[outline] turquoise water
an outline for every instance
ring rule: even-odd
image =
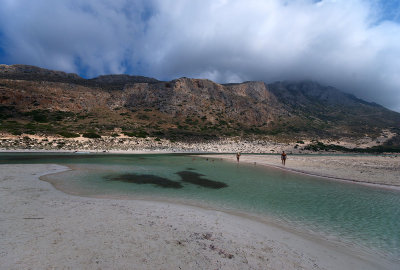
[[[181,155],[96,155],[74,154],[1,154],[0,163],[53,163],[71,165],[75,169],[49,177],[50,181],[64,191],[85,196],[103,196],[141,198],[167,198],[180,201],[190,201],[201,205],[212,206],[218,209],[238,211],[270,217],[296,228],[301,228],[316,234],[375,250],[393,259],[400,259],[400,192],[375,188],[349,183],[344,183],[277,170],[255,165],[235,164],[215,159]]]

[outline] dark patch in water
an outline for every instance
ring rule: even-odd
[[[174,181],[170,180],[166,178],[153,175],[143,174],[138,175],[136,174],[124,174],[119,176],[111,177],[107,177],[109,181],[118,181],[127,183],[142,184],[151,184],[156,185],[163,188],[170,188],[179,189],[183,187],[181,183]]]
[[[208,188],[217,189],[228,187],[228,185],[222,182],[212,180],[204,178],[201,177],[205,175],[203,175],[195,172],[187,171],[182,171],[175,173],[180,176],[182,181],[185,182]]]
[[[186,170],[192,170],[192,171],[197,169],[191,168],[186,168]]]

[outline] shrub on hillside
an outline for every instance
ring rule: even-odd
[[[147,132],[143,131],[139,131],[135,132],[123,132],[123,134],[125,134],[127,136],[131,137],[146,138],[149,134]]]
[[[73,138],[80,137],[80,135],[76,133],[64,131],[63,132],[59,132],[58,134],[66,138]]]
[[[94,132],[86,132],[88,133],[84,133],[83,136],[83,137],[88,138],[100,138],[102,137],[98,134]]]

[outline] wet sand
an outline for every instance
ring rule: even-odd
[[[40,175],[59,172],[69,168],[57,165],[46,164],[42,165],[0,165],[0,264],[2,269],[398,269],[399,265],[372,254],[344,246],[292,232],[278,226],[222,212],[167,202],[162,202],[87,198],[69,195],[57,190],[49,183],[39,180]]]

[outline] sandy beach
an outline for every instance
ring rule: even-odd
[[[55,189],[52,185],[38,179],[42,175],[64,171],[66,166],[49,165],[0,165],[0,195],[1,211],[0,222],[0,269],[7,269],[398,269],[398,265],[373,254],[367,254],[351,248],[293,232],[275,225],[217,211],[164,202],[86,198],[68,195]]]
[[[284,170],[288,170],[293,172],[325,177],[334,180],[354,182],[374,185],[386,188],[396,189],[400,189],[400,155],[333,155],[288,155],[285,167],[281,163],[280,155],[256,155],[246,154],[240,156],[240,162],[245,163],[268,166]],[[218,154],[214,155],[203,155],[204,157],[215,158],[219,158],[233,162],[237,162],[235,154]]]

